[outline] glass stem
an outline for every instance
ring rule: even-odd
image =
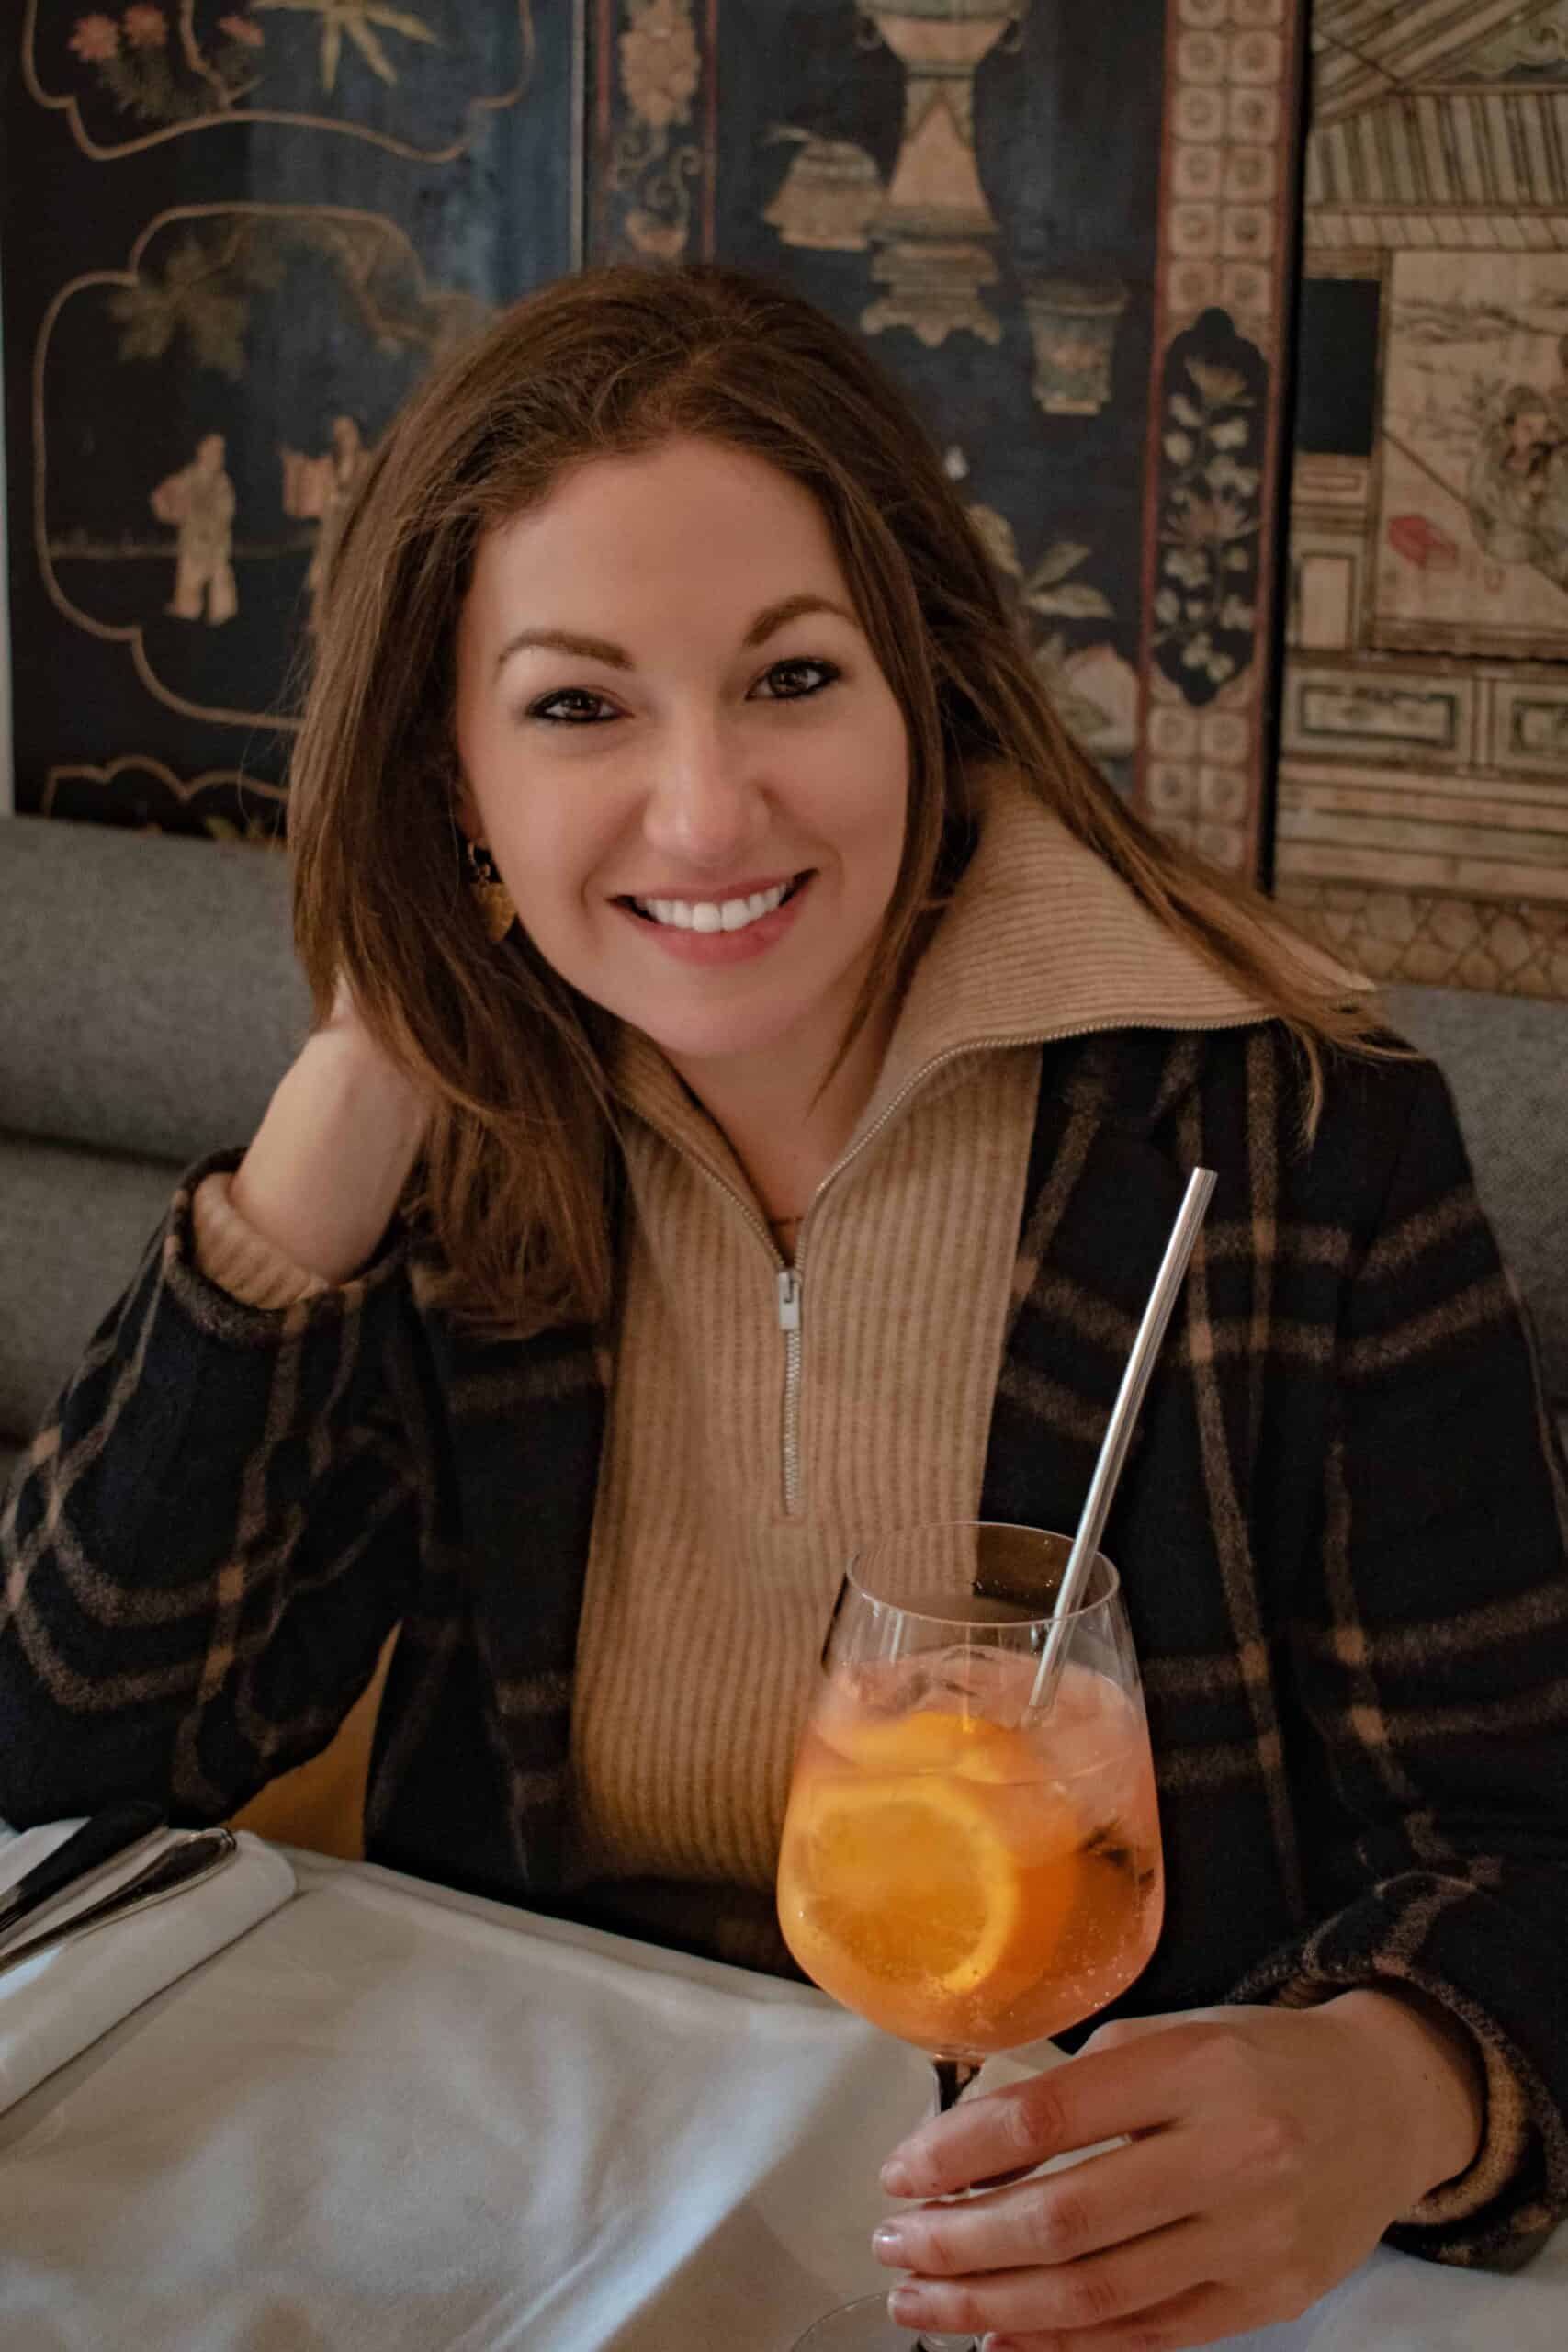
[[[932,2060],[937,2089],[937,2109],[939,2115],[946,2114],[959,2100],[982,2070],[978,2061],[939,2057]],[[912,2352],[978,2352],[978,2340],[971,2335],[956,2335],[925,2332],[913,2340]]]
[[[939,2057],[932,2060],[937,2087],[938,2115],[945,2115],[955,2105],[981,2072],[981,2061]]]

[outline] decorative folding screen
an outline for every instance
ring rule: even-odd
[[[1275,558],[1301,44],[1294,0],[167,0],[100,7],[28,0],[6,53],[4,250],[17,763],[21,807],[116,821],[273,833],[281,822],[293,687],[308,651],[312,579],[360,463],[412,381],[500,302],[584,260],[714,255],[779,276],[860,330],[920,403],[1015,594],[1037,661],[1085,743],[1159,824],[1236,871],[1256,869],[1265,850]]]
[[[1292,583],[1276,861],[1280,897],[1367,970],[1389,978],[1568,997],[1568,6],[1563,0],[1317,0],[1313,17],[1315,97],[1307,158],[1301,404],[1291,523]]]

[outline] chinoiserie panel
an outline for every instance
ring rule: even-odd
[[[5,32],[0,99],[10,582],[17,804],[26,810],[269,840],[281,830],[288,755],[321,563],[358,475],[398,402],[436,358],[520,290],[570,268],[580,256],[581,12],[525,0],[133,0],[110,6],[28,0]]]
[[[1290,522],[1291,591],[1276,867],[1281,897],[1365,969],[1386,978],[1568,997],[1568,4],[1489,0],[1318,0],[1314,13],[1314,90],[1307,159],[1301,400]]]
[[[275,831],[316,577],[355,477],[393,408],[434,356],[505,300],[583,258],[717,256],[783,277],[863,334],[921,406],[1009,584],[1036,661],[1086,747],[1160,827],[1238,872],[1264,855],[1286,321],[1292,309],[1300,0],[138,0],[110,7],[28,0],[6,57],[6,314],[17,768],[21,805],[140,822]],[[51,232],[39,236],[32,191],[48,187]]]

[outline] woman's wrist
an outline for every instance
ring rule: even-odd
[[[333,1025],[312,1035],[282,1079],[230,1188],[230,1204],[255,1231],[299,1266],[333,1283],[347,1280],[371,1257],[394,1211],[423,1139],[429,1111],[419,1091],[378,1052],[361,1032]]]
[[[1480,2053],[1470,2031],[1438,2002],[1412,1986],[1380,1980],[1379,1984],[1354,1987],[1324,2005],[1324,2011],[1359,2038],[1373,2068],[1367,2080],[1375,2082],[1378,2072],[1393,2068],[1391,2131],[1409,2162],[1412,2184],[1408,2208],[1469,2168],[1481,2149],[1485,2127],[1485,2073]]]

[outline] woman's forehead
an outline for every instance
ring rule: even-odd
[[[811,492],[763,459],[708,443],[682,440],[637,455],[601,457],[574,467],[540,502],[491,527],[478,542],[466,605],[475,619],[501,619],[500,606],[537,605],[543,621],[556,622],[577,597],[590,598],[596,608],[638,613],[651,597],[696,614],[715,605],[740,620],[783,597],[810,594],[854,608],[826,517]]]
[[[674,506],[690,514],[721,503],[766,514],[772,522],[785,514],[795,517],[798,527],[828,529],[824,511],[813,492],[771,459],[725,442],[682,434],[641,449],[594,454],[572,460],[560,470],[543,494],[491,526],[487,537],[522,538],[581,529],[603,519],[614,526],[646,506]]]

